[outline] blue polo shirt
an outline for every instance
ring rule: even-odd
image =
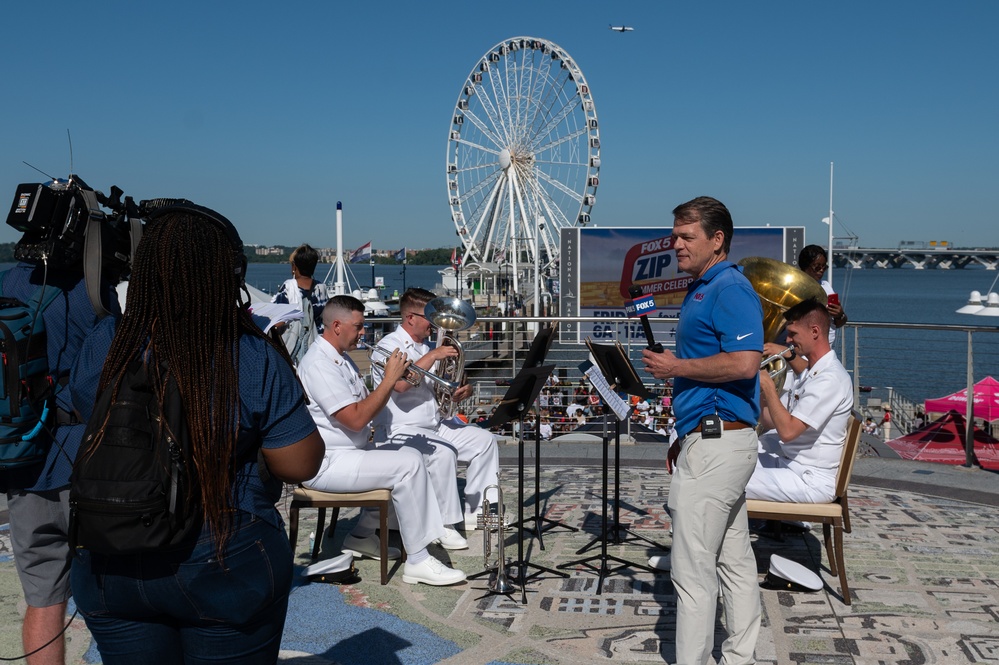
[[[714,265],[700,278],[691,283],[682,305],[677,331],[676,355],[680,358],[705,358],[725,352],[754,351],[762,354],[763,340],[762,309],[759,297],[742,273],[742,268],[727,260]],[[674,379],[673,406],[677,420],[675,429],[682,437],[697,427],[703,415],[717,414],[725,421],[740,421],[755,427],[759,417],[759,378],[755,377],[722,383],[708,383],[680,377]]]

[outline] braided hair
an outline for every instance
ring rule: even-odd
[[[290,363],[286,350],[265,335],[253,321],[247,308],[239,305],[241,284],[239,257],[221,225],[189,209],[163,213],[148,225],[134,255],[126,309],[109,350],[98,387],[99,392],[112,388],[116,394],[130,362],[135,359],[156,359],[147,363],[162,407],[167,377],[159,376],[162,363],[176,381],[189,429],[205,524],[210,528],[220,559],[231,534],[235,502],[234,489],[238,463],[236,448],[240,419],[239,376],[239,336],[247,334],[265,339]]]

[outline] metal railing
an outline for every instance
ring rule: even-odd
[[[851,322],[839,330],[834,349],[854,380],[856,410],[880,422],[888,405],[892,412],[892,436],[903,434],[915,428],[925,399],[940,397],[965,389],[972,395],[974,382],[988,375],[999,375],[999,327],[976,326]],[[539,326],[552,322],[558,324],[599,324],[602,342],[620,341],[648,388],[658,395],[663,394],[665,384],[644,373],[639,359],[646,344],[634,319],[621,318],[503,317],[480,317],[472,328],[458,334],[465,349],[467,371],[476,388],[473,407],[497,403],[521,365]],[[583,375],[579,367],[588,357],[587,347],[581,342],[566,342],[557,334],[545,362],[556,366],[554,376],[562,389],[575,387]],[[668,347],[674,346],[674,339],[664,331],[675,326],[677,319],[655,318],[656,339]],[[999,434],[999,420],[993,425],[978,419],[976,423],[994,435]],[[957,410],[967,418],[973,412],[968,404]],[[388,318],[376,321],[390,323],[389,330],[399,319]]]

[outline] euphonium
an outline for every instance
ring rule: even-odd
[[[764,257],[747,257],[738,262],[743,268],[743,272],[760,298],[763,311],[764,343],[775,342],[787,326],[783,315],[790,308],[806,300],[814,298],[824,306],[828,300],[824,290],[814,278],[795,267],[782,262]],[[780,357],[775,358],[771,357],[761,364],[761,370],[766,366],[777,387],[778,394],[782,389],[786,377],[787,361]]]
[[[438,329],[437,346],[453,346],[457,351],[457,355],[437,361],[434,374],[443,381],[434,383],[433,389],[438,405],[438,413],[442,420],[453,418],[456,413],[458,404],[453,400],[453,391],[464,381],[464,350],[454,333],[471,327],[475,323],[476,315],[473,307],[468,303],[457,298],[446,297],[432,299],[425,307],[424,316]]]
[[[487,487],[483,494],[482,511],[477,517],[477,526],[483,530],[483,545],[484,567],[488,569],[494,566],[495,572],[490,577],[488,585],[489,590],[495,593],[506,594],[511,593],[515,588],[508,578],[505,551],[505,530],[506,526],[503,493],[499,483],[501,473],[497,473],[497,484]],[[497,503],[495,513],[487,497],[491,488],[497,488]],[[492,552],[491,537],[495,530],[497,539],[495,560],[490,560]]]
[[[429,379],[433,382],[435,386],[452,391],[459,387],[459,383],[448,381],[416,365],[410,364],[403,379],[412,385],[417,387],[424,378]],[[372,365],[384,371],[385,366],[385,362],[380,360],[376,360],[374,356],[378,354],[383,357],[388,358],[393,353],[381,347],[376,346],[369,349],[369,360]]]

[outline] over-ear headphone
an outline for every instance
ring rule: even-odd
[[[198,205],[186,199],[156,199],[148,201],[142,201],[141,205],[147,208],[155,208],[152,212],[145,216],[146,220],[151,223],[166,214],[179,212],[193,214],[206,219],[213,223],[224,232],[234,252],[236,267],[236,273],[241,287],[244,283],[247,265],[247,260],[243,251],[243,243],[234,225],[225,217],[212,209]]]

